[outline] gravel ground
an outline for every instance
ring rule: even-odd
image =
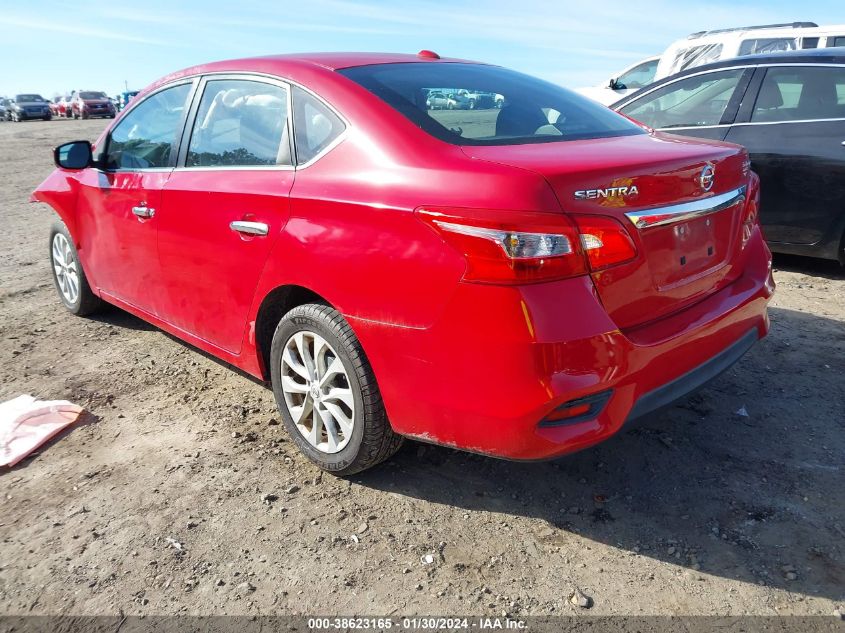
[[[28,193],[52,170],[50,149],[64,139],[95,138],[105,121],[0,123],[0,214],[0,402],[26,392],[46,399],[67,398],[87,408],[82,423],[13,469],[0,470],[0,614],[453,614],[526,615],[617,614],[830,615],[845,602],[845,275],[837,264],[796,258],[776,258],[778,291],[771,307],[772,332],[735,367],[685,403],[598,447],[549,464],[516,464],[413,443],[377,470],[345,480],[322,474],[297,453],[280,424],[270,390],[116,308],[90,320],[73,317],[59,305],[49,274],[47,234],[53,215],[46,206],[27,204]],[[589,609],[569,601],[576,588],[591,599]]]

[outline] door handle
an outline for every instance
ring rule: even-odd
[[[268,234],[269,227],[266,223],[246,221],[234,221],[230,223],[230,229],[238,233],[259,236],[264,236]]]
[[[132,207],[132,212],[139,218],[150,218],[154,217],[155,213],[155,209],[146,207],[145,205],[138,206]]]

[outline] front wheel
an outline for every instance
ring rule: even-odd
[[[393,431],[387,418],[373,371],[357,338],[341,314],[329,306],[320,304],[306,304],[293,309],[282,318],[274,334],[271,350],[271,376],[273,391],[287,430],[299,449],[320,468],[340,476],[349,475],[371,468],[394,454],[401,446],[403,438]]]
[[[79,316],[84,316],[94,313],[103,305],[101,299],[94,294],[90,287],[80,262],[76,248],[65,224],[59,221],[52,226],[50,234],[50,254],[53,280],[61,301],[70,312]]]

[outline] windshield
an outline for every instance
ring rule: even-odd
[[[399,63],[352,67],[338,71],[379,97],[428,133],[442,140],[459,145],[497,145],[563,141],[639,134],[645,133],[643,129],[599,104],[553,84],[519,73],[498,67],[463,63]]]
[[[15,100],[17,103],[38,102],[43,102],[46,100],[38,94],[20,94],[15,96]]]
[[[84,100],[107,99],[106,95],[102,92],[88,91],[84,91],[79,93],[80,98]]]

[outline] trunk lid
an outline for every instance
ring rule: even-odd
[[[592,278],[605,308],[620,328],[631,328],[682,309],[727,285],[741,274],[737,262],[741,248],[740,230],[744,206],[743,189],[748,179],[747,154],[743,148],[730,144],[659,134],[641,135],[552,143],[493,146],[463,146],[463,151],[471,157],[527,169],[544,176],[555,192],[565,213],[610,216],[622,223],[634,240],[639,255],[633,261],[593,273]]]

